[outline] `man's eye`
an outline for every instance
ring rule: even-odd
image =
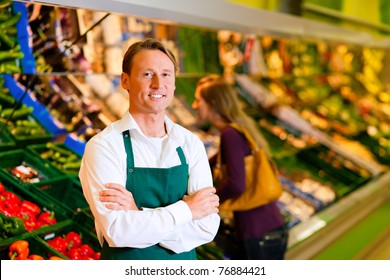
[[[145,75],[143,76],[148,77],[152,77],[152,73],[148,72],[147,72],[143,74]]]

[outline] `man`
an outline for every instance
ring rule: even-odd
[[[111,124],[87,143],[79,174],[84,194],[94,216],[97,234],[102,247],[102,259],[196,259],[195,248],[214,239],[219,225],[218,207],[219,199],[212,184],[212,178],[207,156],[203,143],[192,133],[169,119],[164,112],[174,97],[177,63],[171,52],[155,39],[147,39],[130,46],[124,57],[122,65],[121,85],[129,94],[129,111],[119,120]]]

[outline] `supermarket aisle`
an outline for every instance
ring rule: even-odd
[[[363,220],[333,243],[313,259],[326,260],[390,260],[390,201],[388,201],[369,215]]]
[[[371,243],[371,246],[367,247],[360,255],[358,259],[369,260],[390,260],[390,228],[382,234],[375,240]]]

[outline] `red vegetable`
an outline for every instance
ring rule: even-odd
[[[5,186],[0,182],[0,194],[2,194],[5,190]]]
[[[1,195],[1,200],[5,202],[4,203],[8,202],[8,203],[13,205],[14,204],[19,205],[21,203],[21,199],[14,193],[9,191],[4,191]]]
[[[39,224],[38,226],[37,223],[33,220],[24,220],[25,229],[28,231],[32,231],[39,228]]]
[[[100,252],[95,252],[95,254],[93,254],[92,258],[95,260],[100,260],[101,254]]]
[[[17,210],[19,210],[17,214],[16,212],[16,216],[22,219],[22,220],[29,221],[35,221],[36,219],[36,215],[28,209],[24,208],[20,208]]]
[[[0,203],[0,212],[6,216],[6,217],[10,217],[14,215],[12,214],[14,214],[12,210],[5,206],[4,203]]]
[[[92,257],[95,253],[95,251],[87,244],[83,244],[78,248],[79,250],[79,251],[83,258],[88,257]]]
[[[23,209],[27,209],[33,213],[36,216],[40,214],[41,210],[39,206],[29,201],[25,200],[21,202],[20,207]]]
[[[65,240],[60,236],[58,236],[54,238],[47,241],[48,244],[52,247],[58,251],[62,253],[65,253],[67,249],[67,244]]]
[[[79,260],[83,259],[83,258],[78,249],[79,248],[71,248],[70,250],[66,252],[66,256],[70,258],[68,259],[75,260]]]
[[[82,244],[82,239],[80,235],[76,232],[72,231],[66,234],[65,239],[67,241],[68,245],[68,249],[77,248]]]
[[[53,212],[43,212],[37,217],[37,221],[42,225],[51,225],[56,224],[57,221],[56,220],[54,216],[56,214]]]

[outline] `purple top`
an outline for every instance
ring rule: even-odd
[[[216,186],[218,195],[221,203],[230,198],[240,195],[245,189],[245,175],[244,158],[251,153],[249,144],[244,136],[238,131],[228,125],[221,133],[221,141],[220,150],[222,163],[226,165],[227,176],[220,185]],[[238,211],[234,212],[234,218],[235,228],[239,236],[244,237],[259,237],[266,233],[283,225],[284,221],[284,217],[282,216],[275,202],[257,208],[246,211]],[[215,165],[216,159],[215,155],[210,161],[211,166]]]

